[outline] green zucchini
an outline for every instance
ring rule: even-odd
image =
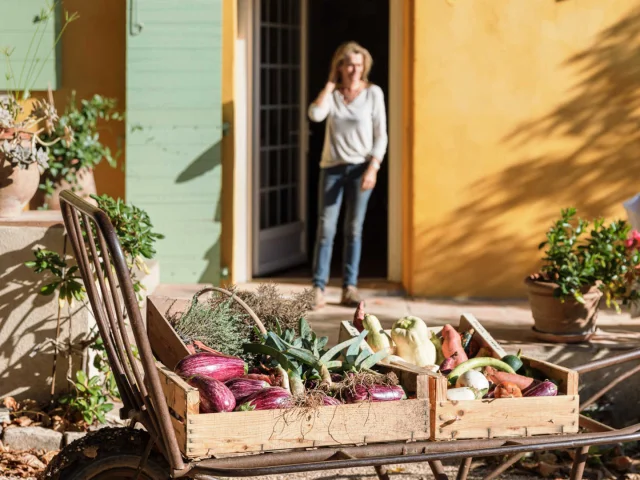
[[[502,371],[509,373],[516,373],[510,365],[498,359],[490,357],[475,357],[460,364],[451,371],[447,377],[450,383],[455,383],[458,377],[467,371],[472,369],[490,366]]]

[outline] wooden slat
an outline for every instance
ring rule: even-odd
[[[506,437],[564,433],[578,433],[578,418],[579,396],[558,396],[554,397],[505,398],[477,401],[439,402],[432,406],[432,438],[437,440],[479,438]]]
[[[149,341],[155,357],[171,371],[172,371],[180,360],[189,354],[188,350],[168,321],[167,316],[174,314],[180,314],[184,312],[188,306],[189,302],[185,300],[175,300],[167,297],[149,296],[147,299],[147,329]]]
[[[591,432],[604,432],[616,430],[614,428],[597,421],[591,418],[581,414],[579,417],[579,426],[588,430]]]
[[[158,362],[156,364],[160,378],[162,389],[169,407],[182,419],[187,419],[191,415],[195,415],[199,414],[199,391],[195,388],[190,386],[181,378]]]
[[[481,346],[489,347],[494,353],[496,358],[501,358],[505,356],[506,352],[473,315],[469,313],[463,313],[461,316],[458,331],[461,332],[466,331],[473,327],[475,331],[473,338],[479,340]]]
[[[171,422],[173,426],[175,432],[179,448],[183,455],[186,454],[187,447],[186,446],[187,444],[186,427],[183,421],[179,420],[172,416],[171,417]]]
[[[522,359],[529,364],[532,368],[536,368],[553,379],[558,381],[559,392],[569,395],[578,395],[578,389],[579,377],[578,373],[570,369],[526,356],[522,356]]]
[[[441,375],[439,377],[430,379],[429,386],[430,384],[430,396],[432,407],[439,402],[447,401],[447,396],[448,382],[445,376]]]
[[[223,413],[189,416],[187,426],[187,457],[197,457],[225,453],[260,451],[333,445],[345,445],[404,440],[423,440],[429,438],[428,400],[404,400],[395,402],[368,403],[325,407],[307,413],[297,410],[277,410]]]

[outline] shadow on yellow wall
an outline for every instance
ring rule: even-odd
[[[591,47],[567,59],[562,68],[569,69],[577,80],[566,92],[566,98],[548,113],[518,125],[500,140],[513,154],[510,165],[467,185],[464,197],[444,222],[415,232],[423,249],[415,253],[420,261],[414,272],[416,284],[426,285],[430,296],[458,295],[515,297],[524,295],[523,278],[538,268],[541,255],[536,246],[544,239],[546,229],[565,206],[577,206],[579,215],[591,218],[600,215],[627,218],[620,204],[640,190],[640,6],[595,36]]]

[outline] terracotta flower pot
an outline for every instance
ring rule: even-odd
[[[583,290],[584,305],[571,298],[567,298],[564,302],[552,295],[558,284],[529,277],[524,280],[528,290],[528,295],[533,318],[535,323],[535,331],[537,335],[547,341],[554,341],[560,343],[571,343],[589,340],[595,332],[600,300],[603,294],[595,285]]]
[[[89,195],[97,193],[96,188],[94,173],[92,169],[83,168],[77,172],[77,183],[71,184],[64,180],[54,182],[54,190],[51,197],[45,198],[44,192],[39,190],[32,202],[32,207],[36,208],[45,205],[51,210],[60,210],[60,201],[59,196],[62,191],[69,189],[74,191],[77,195],[90,202],[94,203]]]
[[[24,208],[29,202],[36,192],[38,188],[40,179],[40,175],[37,164],[33,163],[26,169],[13,167],[9,162],[1,159],[2,165],[0,168],[0,218],[12,218],[20,216]]]
[[[40,179],[40,173],[37,164],[34,162],[26,169],[14,166],[0,154],[0,218],[12,218],[20,216],[25,207],[37,191]],[[0,132],[0,143],[5,139],[13,138],[14,134],[14,130],[4,130]],[[31,142],[31,135],[26,133],[21,133],[22,142]]]

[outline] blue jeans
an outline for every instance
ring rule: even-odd
[[[357,281],[361,254],[361,243],[362,229],[368,203],[372,190],[362,191],[361,186],[362,177],[368,166],[368,163],[356,165],[350,164],[321,169],[320,173],[318,206],[319,210],[318,224],[313,263],[313,285],[324,289],[329,277],[334,239],[343,198],[344,197],[346,210],[345,214],[344,231],[345,237],[343,255],[343,287],[357,285]]]

